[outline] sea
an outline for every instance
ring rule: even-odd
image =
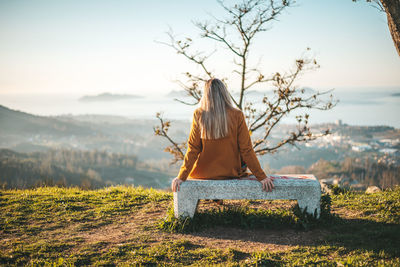
[[[164,117],[173,120],[179,120],[190,121],[196,105],[185,105],[175,100],[167,91],[166,94],[153,95],[136,98],[102,101],[79,101],[82,95],[74,94],[57,94],[53,93],[39,94],[0,94],[0,104],[8,108],[25,112],[36,115],[48,116],[97,114],[104,115],[114,115],[143,120],[154,119],[157,112],[161,112]],[[351,125],[373,126],[382,125],[400,128],[400,87],[393,87],[389,88],[362,88],[354,89],[338,88],[331,92],[338,102],[332,110],[303,110],[310,115],[309,124],[315,124],[340,122]],[[263,108],[262,104],[258,104],[264,95],[271,98],[272,92],[260,92],[254,91],[247,96],[246,101],[256,103],[254,107]],[[281,123],[295,123],[295,116],[299,113],[293,113],[283,119]],[[187,102],[191,102],[191,98],[183,97],[178,98]]]

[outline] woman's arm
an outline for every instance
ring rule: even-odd
[[[260,181],[262,185],[262,189],[266,191],[271,191],[274,187],[272,179],[266,175],[262,169],[254,151],[251,140],[250,136],[245,120],[243,112],[240,112],[239,125],[238,136],[239,150],[242,158],[247,165],[251,171],[256,177],[258,181]]]
[[[199,122],[199,112],[196,110],[194,113],[191,128],[187,145],[188,146],[187,151],[185,155],[184,160],[177,178],[183,181],[185,181],[189,175],[195,162],[197,159],[198,155],[201,151],[202,147],[201,138],[201,134]]]
[[[238,137],[239,148],[240,154],[243,160],[247,165],[251,171],[256,177],[260,181],[266,178],[267,176],[262,169],[254,151],[251,140],[250,136],[245,120],[243,112],[240,112],[239,122]]]

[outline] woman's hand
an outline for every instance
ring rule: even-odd
[[[273,191],[271,190],[274,189],[274,185],[272,180],[273,179],[267,176],[266,178],[260,181],[262,185],[262,189],[267,192],[269,191]]]
[[[184,183],[184,181],[180,179],[177,177],[173,179],[171,184],[171,188],[173,192],[175,192],[179,191],[180,187],[180,185],[183,181]]]

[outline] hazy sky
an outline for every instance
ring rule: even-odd
[[[197,29],[190,22],[194,20],[202,21],[210,19],[209,14],[220,16],[224,13],[215,0],[189,1],[177,0],[115,1],[72,1],[31,1],[1,0],[0,5],[0,93],[53,93],[94,94],[104,92],[142,94],[163,94],[179,87],[173,82],[183,72],[197,69],[167,47],[154,41],[168,40],[165,33],[170,25],[178,36],[199,37]],[[288,69],[307,47],[311,48],[321,66],[319,70],[308,74],[298,81],[298,85],[322,88],[385,87],[400,86],[400,58],[395,51],[386,22],[386,15],[363,1],[354,4],[351,0],[299,0],[295,7],[289,8],[273,25],[271,30],[261,34],[252,48],[252,62],[256,62],[261,56],[260,67],[267,74]],[[202,41],[200,48],[209,51],[217,48],[216,60],[210,62],[212,68],[221,76],[235,77],[232,73],[232,58],[223,47]],[[232,77],[229,87],[234,88],[236,80]]]

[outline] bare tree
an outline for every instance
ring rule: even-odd
[[[394,45],[399,56],[400,56],[400,0],[366,0],[366,2],[374,3],[373,4],[373,6],[382,12],[385,12],[387,16],[387,21],[389,29]],[[357,0],[352,0],[353,2],[357,2]]]
[[[329,134],[329,129],[318,133],[312,131],[308,123],[309,115],[305,112],[309,109],[329,110],[337,104],[330,91],[309,93],[295,85],[296,80],[304,73],[319,68],[319,66],[314,58],[309,56],[309,47],[300,58],[295,60],[293,68],[286,73],[277,73],[267,76],[257,67],[250,66],[249,55],[256,36],[270,29],[272,23],[285,9],[293,4],[290,0],[277,1],[273,0],[268,1],[262,0],[246,0],[233,6],[228,6],[222,1],[217,1],[225,12],[227,16],[223,18],[212,17],[212,22],[195,22],[194,24],[200,31],[200,37],[224,46],[232,55],[235,66],[232,73],[239,76],[240,83],[238,89],[237,96],[231,92],[231,98],[235,106],[244,112],[250,134],[257,132],[259,137],[252,143],[257,154],[273,153],[288,144],[296,146],[297,143],[313,140],[321,136]],[[212,57],[215,51],[209,54],[192,50],[194,42],[192,38],[177,39],[171,31],[167,33],[170,41],[163,43],[201,68],[201,73],[195,74],[188,72],[184,73],[185,81],[176,81],[186,92],[192,98],[191,102],[175,99],[183,104],[192,105],[198,104],[202,95],[200,87],[207,80],[214,77],[208,65],[208,59]],[[157,113],[160,125],[154,127],[155,134],[166,138],[172,144],[165,149],[174,156],[173,164],[183,159],[186,142],[179,143],[172,140],[168,133],[170,121],[164,119]],[[296,115],[297,123],[296,129],[290,132],[278,142],[272,143],[267,140],[280,121],[292,111],[302,111],[301,115]],[[259,103],[254,103],[246,100],[246,96],[254,86],[269,86],[273,86],[273,96],[265,96],[259,99]],[[322,96],[330,94],[329,98],[322,101]],[[221,79],[226,81],[227,77]]]

